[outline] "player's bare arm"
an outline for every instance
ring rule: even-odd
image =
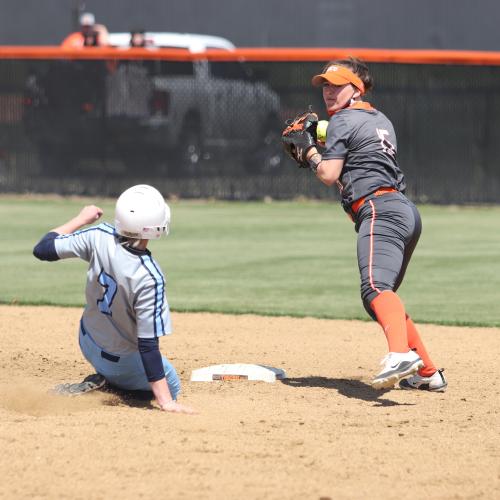
[[[169,390],[168,385],[165,378],[157,381],[151,382],[150,383],[151,388],[157,402],[162,411],[175,413],[194,414],[197,412],[190,407],[183,405],[179,404],[177,401],[173,400]]]
[[[333,159],[323,160],[322,156],[317,148],[318,134],[318,117],[316,113],[310,111],[301,114],[289,122],[282,134],[282,140],[285,150],[296,162],[300,168],[309,168],[325,185],[330,186],[337,182],[341,174],[344,163],[344,159]]]
[[[308,152],[306,157],[309,162],[316,165],[315,173],[319,180],[329,187],[338,181],[344,164],[344,159],[335,159],[323,160],[321,155],[315,147],[313,147]]]
[[[95,205],[88,205],[83,208],[77,216],[60,226],[51,230],[51,232],[55,232],[59,234],[69,234],[74,232],[78,230],[86,225],[91,224],[98,220],[103,214],[103,210]]]

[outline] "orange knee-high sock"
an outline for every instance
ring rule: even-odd
[[[388,342],[389,352],[408,352],[409,349],[406,326],[406,315],[404,306],[397,294],[391,291],[383,291],[369,304],[376,315],[378,323],[382,326]]]
[[[431,359],[428,354],[417,330],[415,325],[410,317],[406,314],[406,322],[408,343],[410,348],[415,350],[420,357],[424,363],[424,367],[419,370],[418,372],[419,376],[428,377],[434,374],[437,370]]]

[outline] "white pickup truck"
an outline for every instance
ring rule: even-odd
[[[61,77],[40,79],[37,90],[44,96],[31,102],[41,103],[34,132],[43,134],[44,152],[51,151],[50,163],[58,162],[53,153],[69,147],[67,154],[89,156],[105,149],[106,158],[115,157],[121,159],[128,168],[154,168],[158,171],[175,176],[219,172],[225,168],[259,173],[276,170],[282,162],[280,107],[279,97],[266,82],[255,79],[244,63],[237,61],[216,62],[201,58],[191,61],[173,61],[156,59],[132,60],[118,58],[116,63],[107,65],[105,61],[95,61],[91,72],[87,61],[67,61]],[[145,33],[148,48],[173,47],[191,52],[202,52],[209,48],[230,51],[235,47],[224,38],[203,35],[164,33]],[[56,101],[64,97],[57,92],[46,88],[48,81],[61,85],[61,79],[71,74],[72,67],[80,74],[69,76],[74,82],[72,90],[72,103],[77,100],[78,117],[74,121],[69,115],[68,107],[59,105]],[[130,33],[109,33],[109,43],[122,50],[130,44]],[[57,133],[49,129],[57,125],[57,110],[65,108],[61,120],[72,122],[68,128],[61,121]],[[43,109],[47,111],[48,122],[44,128],[40,121],[43,117]],[[58,145],[46,148],[51,137],[57,137]],[[95,77],[97,90],[83,81]],[[93,144],[104,136],[106,142],[93,149]],[[82,84],[83,91],[74,90]]]

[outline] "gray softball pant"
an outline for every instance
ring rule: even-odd
[[[370,304],[377,295],[385,290],[397,291],[402,282],[408,265],[421,233],[422,225],[420,215],[415,205],[400,192],[390,192],[379,196],[369,196],[359,209],[355,217],[356,229],[358,233],[357,246],[358,263],[361,281],[361,297],[365,308],[369,315],[376,321],[376,318]]]

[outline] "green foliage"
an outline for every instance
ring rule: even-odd
[[[259,203],[199,202],[180,201],[171,203],[173,217],[171,235],[165,240],[151,242],[150,249],[166,273],[168,298],[172,309],[179,311],[208,311],[355,319],[368,319],[359,299],[359,282],[356,257],[356,236],[353,226],[337,203],[307,201]],[[500,243],[500,207],[450,207],[420,206],[424,225],[423,235],[416,250],[400,292],[410,314],[418,321],[448,324],[483,325],[500,325],[500,294],[497,275]],[[1,197],[0,214],[2,278],[0,282],[0,303],[83,305],[86,263],[74,260],[49,263],[37,261],[32,255],[32,247],[43,234],[75,215],[85,203],[96,203],[106,210],[103,219],[112,222],[114,204],[109,200],[84,200],[80,199]]]

